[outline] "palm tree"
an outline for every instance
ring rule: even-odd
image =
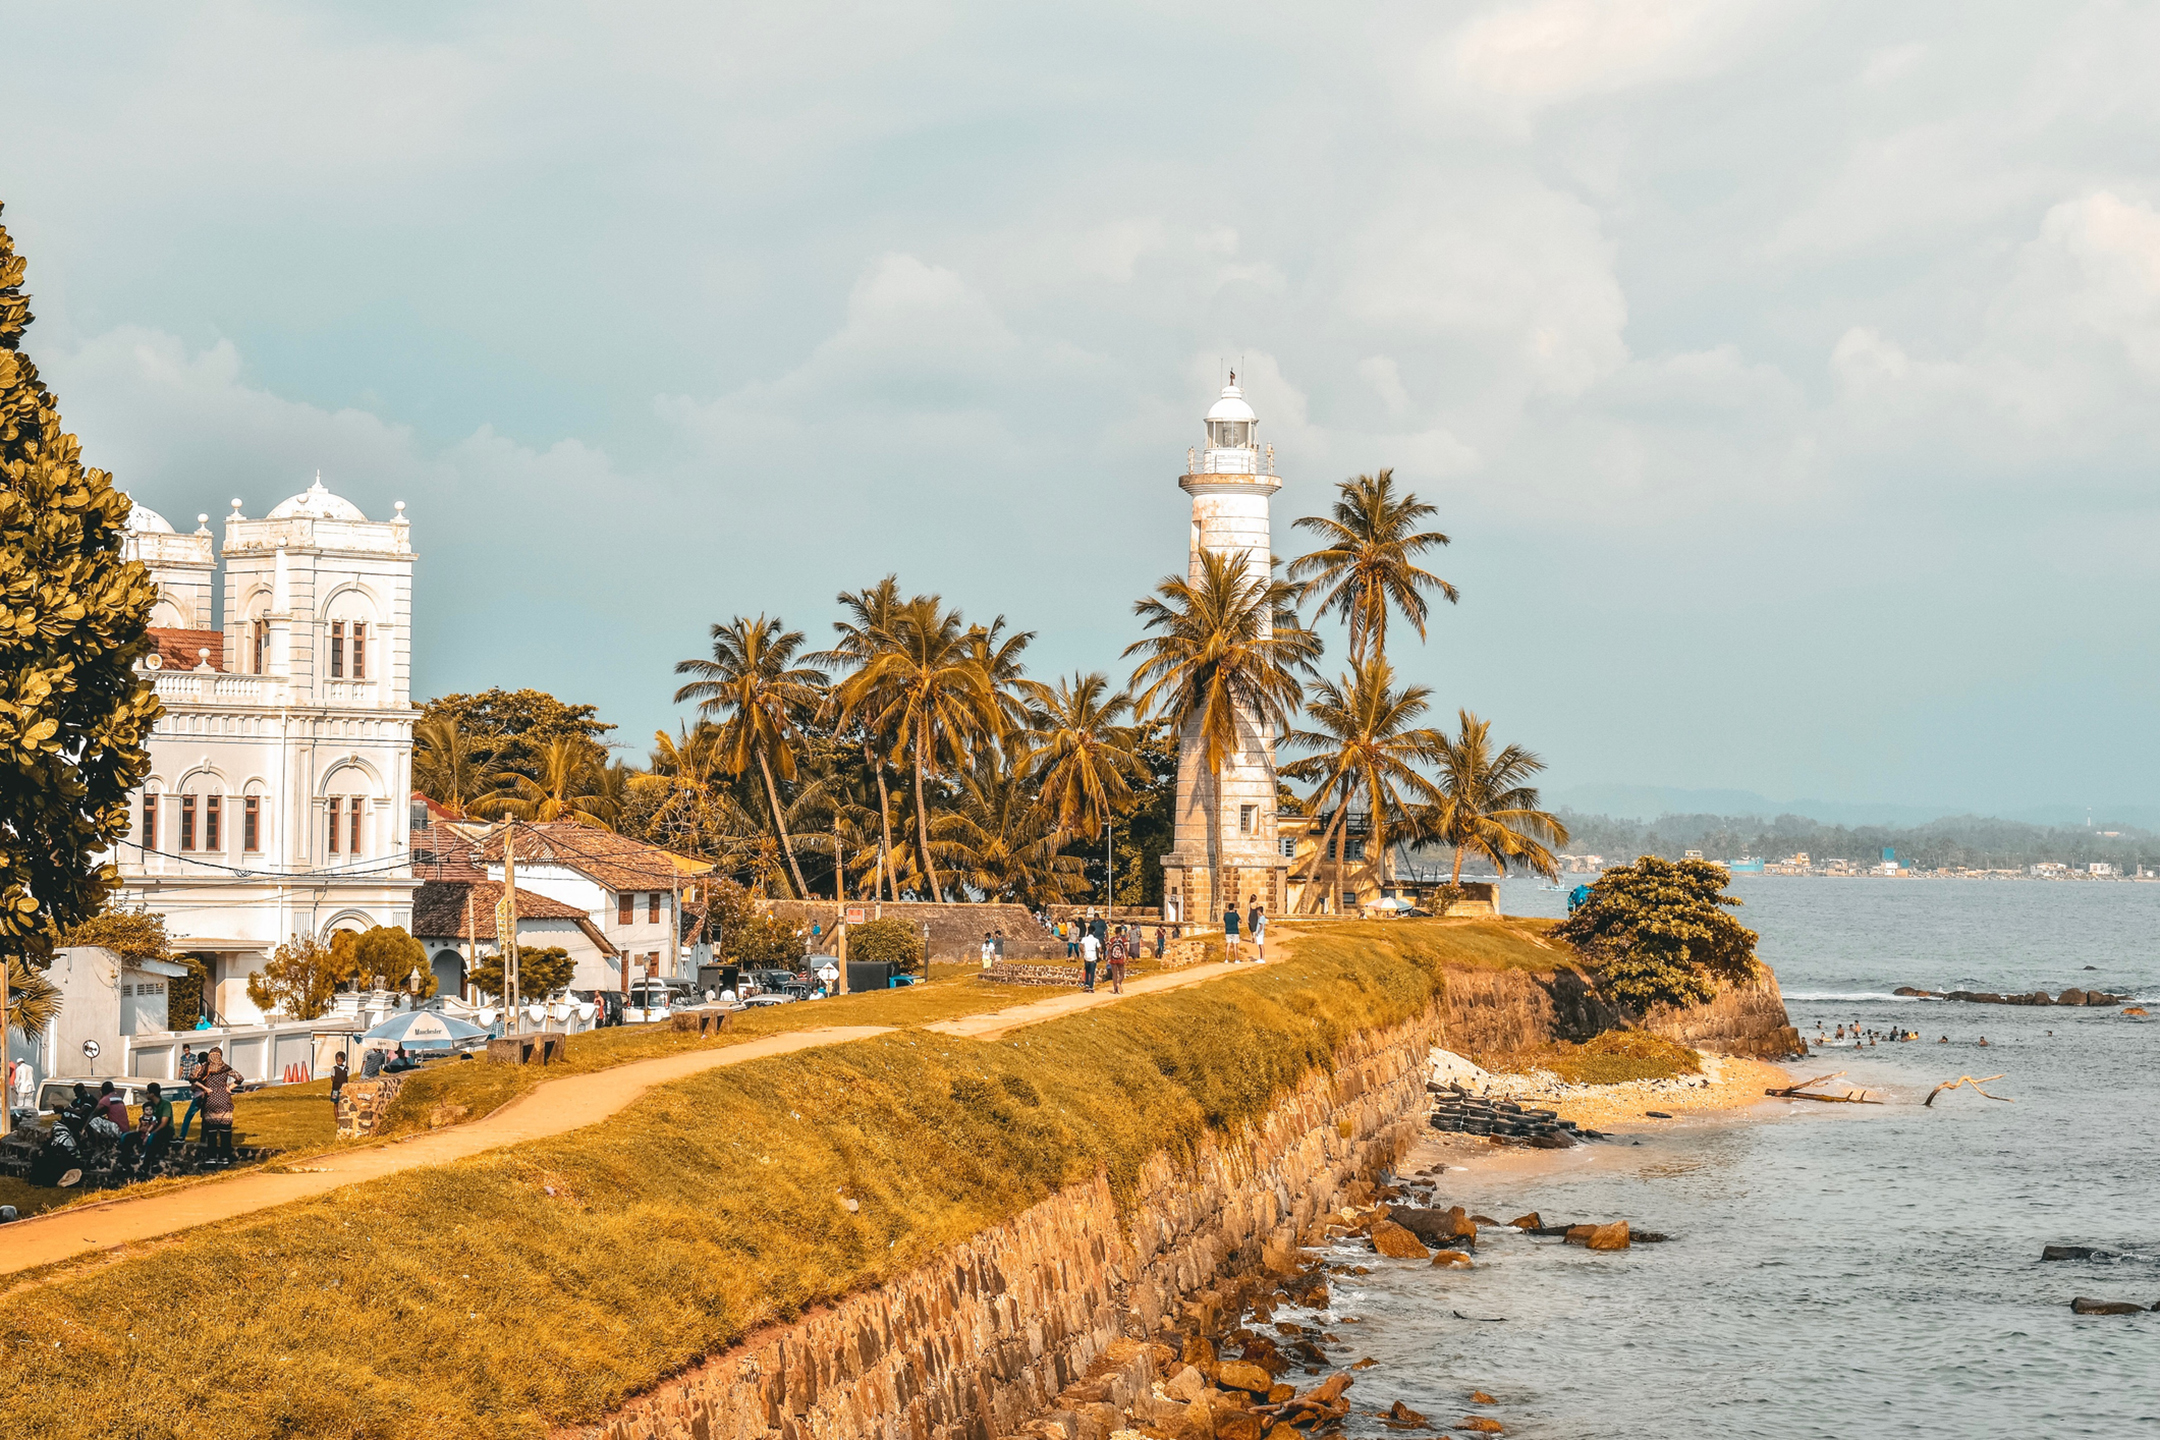
[[[1066,901],[1085,884],[1083,861],[1061,854],[1063,835],[1036,802],[1024,779],[986,746],[978,752],[972,770],[961,779],[960,806],[939,816],[935,825],[941,852],[953,868],[957,882],[989,898],[1014,899],[1031,905]]]
[[[1415,564],[1425,550],[1450,543],[1447,534],[1414,528],[1437,510],[1408,491],[1396,496],[1391,468],[1373,476],[1360,475],[1340,484],[1332,515],[1300,517],[1294,525],[1322,536],[1323,547],[1293,561],[1287,573],[1301,584],[1301,594],[1319,594],[1317,615],[1333,611],[1349,626],[1351,663],[1383,650],[1390,608],[1400,611],[1424,639],[1429,608],[1423,592],[1436,589],[1451,605],[1460,597],[1455,586]]]
[[[1315,727],[1288,735],[1286,746],[1317,752],[1282,769],[1292,779],[1318,781],[1312,801],[1315,814],[1324,812],[1331,792],[1340,791],[1340,802],[1304,876],[1303,896],[1318,898],[1314,881],[1329,844],[1338,846],[1335,874],[1341,872],[1340,839],[1352,798],[1363,792],[1373,825],[1369,842],[1385,885],[1390,819],[1407,817],[1413,804],[1433,805],[1441,799],[1438,789],[1415,767],[1436,757],[1442,738],[1431,728],[1415,724],[1428,708],[1430,688],[1415,684],[1395,688],[1393,669],[1383,657],[1355,664],[1339,683],[1321,682],[1305,708]]]
[[[611,829],[619,810],[615,794],[621,789],[611,781],[596,745],[581,737],[561,737],[550,741],[541,752],[538,780],[516,773],[506,774],[504,786],[472,804],[473,814],[505,815],[535,823],[565,821],[594,828]]]
[[[702,713],[722,715],[719,743],[723,768],[731,775],[743,775],[754,760],[761,775],[772,824],[798,898],[810,898],[789,841],[775,776],[792,781],[796,772],[796,748],[802,738],[796,717],[817,711],[823,698],[820,672],[792,664],[805,638],[801,632],[785,630],[783,621],[761,615],[753,619],[739,616],[727,624],[712,626],[712,659],[686,659],[675,666],[676,673],[702,676],[677,690],[675,702],[696,699]]]
[[[976,737],[997,732],[1003,721],[992,681],[977,658],[974,638],[963,626],[959,609],[944,609],[940,596],[917,596],[901,608],[893,623],[892,641],[840,685],[836,693],[841,725],[858,718],[873,732],[890,737],[890,754],[896,763],[905,755],[913,770],[917,857],[932,900],[943,895],[932,850],[925,786],[930,772],[961,768]]]
[[[896,644],[898,618],[903,608],[895,574],[889,574],[874,586],[836,596],[847,616],[833,625],[840,638],[832,649],[806,657],[806,662],[829,671],[843,668],[858,673],[878,655]],[[857,738],[863,758],[875,775],[879,800],[879,844],[877,872],[889,898],[897,902],[898,888],[892,864],[891,804],[884,773],[886,763],[879,745],[880,738],[865,725]],[[869,714],[886,708],[875,699],[861,708]]]
[[[1008,621],[1000,614],[987,628],[979,625],[969,628],[970,651],[991,685],[997,702],[1000,722],[994,734],[996,738],[1023,733],[1029,729],[1036,717],[1028,701],[1031,693],[1025,688],[1024,667],[1019,656],[1036,635],[1033,631],[1018,632],[1008,637],[1000,638]]]
[[[646,825],[647,835],[672,848],[680,848],[739,869],[764,838],[769,844],[768,826],[748,812],[725,784],[720,726],[701,718],[694,727],[679,726],[676,738],[656,731],[648,770],[629,778],[634,790],[656,797]]]
[[[1109,681],[1100,671],[1060,679],[1054,688],[1037,681],[1022,682],[1023,691],[1038,715],[1023,768],[1039,783],[1039,802],[1058,830],[1093,840],[1113,812],[1125,810],[1132,799],[1128,780],[1145,778],[1145,767],[1137,754],[1138,728],[1118,722],[1133,709],[1129,695],[1110,693]]]
[[[470,740],[451,714],[439,714],[414,723],[413,781],[416,788],[456,815],[463,816],[473,804],[501,788],[507,773],[491,762],[484,762],[474,756]]]
[[[1180,736],[1199,740],[1208,777],[1208,858],[1211,876],[1220,877],[1221,773],[1226,756],[1259,743],[1262,734],[1286,728],[1303,697],[1297,671],[1308,670],[1322,648],[1318,636],[1298,626],[1293,608],[1296,587],[1249,568],[1249,551],[1227,555],[1202,551],[1197,575],[1189,579],[1165,577],[1153,595],[1136,602],[1135,610],[1153,635],[1128,646],[1124,654],[1143,656],[1130,681],[1137,713],[1160,715]]]
[[[1556,816],[1542,810],[1539,791],[1525,782],[1545,766],[1536,754],[1513,743],[1495,752],[1489,737],[1490,724],[1462,709],[1459,736],[1438,735],[1439,802],[1425,813],[1421,829],[1426,837],[1441,840],[1455,848],[1451,884],[1459,885],[1466,853],[1483,854],[1503,874],[1510,858],[1549,878],[1558,878],[1558,865],[1549,847],[1568,843],[1568,830]]]

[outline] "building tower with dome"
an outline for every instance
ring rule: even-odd
[[[371,521],[318,478],[261,519],[247,519],[238,499],[224,522],[222,623],[212,611],[219,562],[205,514],[187,536],[139,503],[132,513],[126,550],[149,569],[160,590],[150,623],[158,648],[143,661],[165,710],[150,738],[151,774],[131,799],[134,826],[114,857],[123,882],[115,902],[162,913],[175,951],[194,956],[210,969],[204,999],[220,1022],[247,1025],[262,1019],[245,986],[273,948],[294,935],[410,924],[415,880],[407,847],[413,724],[409,670],[413,555],[402,501],[390,521]]]
[[[1181,738],[1173,849],[1163,857],[1165,913],[1195,924],[1215,921],[1231,903],[1243,914],[1255,901],[1277,914],[1288,892],[1288,865],[1276,827],[1277,789],[1273,733],[1255,716],[1240,715],[1240,744],[1224,759],[1218,805],[1213,803],[1204,746],[1191,728]],[[1257,437],[1258,418],[1243,396],[1235,372],[1204,418],[1205,447],[1188,451],[1186,471],[1178,485],[1192,497],[1188,573],[1198,579],[1201,554],[1242,555],[1249,574],[1264,580],[1272,571],[1270,504],[1282,481],[1274,473],[1272,444],[1263,448]],[[1215,844],[1210,846],[1210,823],[1216,827]],[[1221,875],[1212,867],[1219,856]]]

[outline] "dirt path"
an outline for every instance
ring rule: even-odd
[[[482,1119],[385,1145],[327,1154],[292,1172],[246,1171],[218,1181],[148,1196],[64,1209],[9,1224],[0,1233],[0,1275],[6,1275],[260,1211],[403,1171],[460,1160],[492,1149],[565,1133],[609,1118],[654,1087],[719,1067],[891,1033],[891,1026],[846,1026],[800,1031],[548,1081]],[[1009,1008],[927,1026],[931,1030],[966,1038],[993,1039],[1025,1026],[1118,1001],[1105,981],[1095,993],[1063,993]],[[1141,995],[1202,983],[1230,971],[1232,966],[1211,964],[1130,981],[1124,994]]]

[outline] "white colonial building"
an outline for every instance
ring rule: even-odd
[[[1280,911],[1288,896],[1288,862],[1277,828],[1277,784],[1272,729],[1255,714],[1239,714],[1239,745],[1224,759],[1218,790],[1211,782],[1196,725],[1182,736],[1172,851],[1164,856],[1166,914],[1198,924],[1219,920],[1226,906],[1235,905],[1242,914],[1255,901],[1272,914]],[[1272,446],[1261,447],[1256,414],[1245,400],[1233,374],[1204,419],[1205,449],[1187,451],[1187,470],[1178,483],[1192,498],[1188,556],[1190,577],[1198,581],[1201,555],[1242,556],[1248,574],[1264,581],[1272,571],[1270,501],[1283,482],[1274,474]]]
[[[318,479],[310,488],[250,520],[237,499],[224,523],[221,624],[211,607],[220,567],[206,515],[185,535],[140,504],[133,511],[129,549],[151,570],[161,593],[151,621],[159,649],[144,661],[166,710],[151,737],[152,774],[132,799],[135,826],[115,856],[125,889],[115,900],[163,914],[176,951],[200,958],[211,969],[203,1000],[220,1025],[252,1025],[263,1018],[245,994],[247,978],[289,936],[410,923],[415,880],[407,846],[413,719],[409,662],[414,558],[402,501],[393,519],[372,522]],[[196,1017],[175,1015],[172,1027],[190,1026]]]

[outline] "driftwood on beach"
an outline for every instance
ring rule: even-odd
[[[1963,1087],[1969,1087],[1985,1098],[2006,1103],[2015,1103],[2014,1097],[1994,1096],[1985,1091],[1982,1086],[2005,1077],[2002,1073],[1977,1079],[1969,1076],[1960,1076],[1956,1081],[1944,1082],[1935,1087],[1923,1103],[1925,1107],[1931,1107],[1937,1095]]]
[[[1867,1098],[1864,1090],[1850,1091],[1843,1095],[1811,1093],[1809,1088],[1837,1078],[1845,1072],[1835,1072],[1812,1078],[1787,1087],[1766,1087],[1766,1096],[1815,1101],[1826,1103],[1883,1104],[1878,1100]]]

